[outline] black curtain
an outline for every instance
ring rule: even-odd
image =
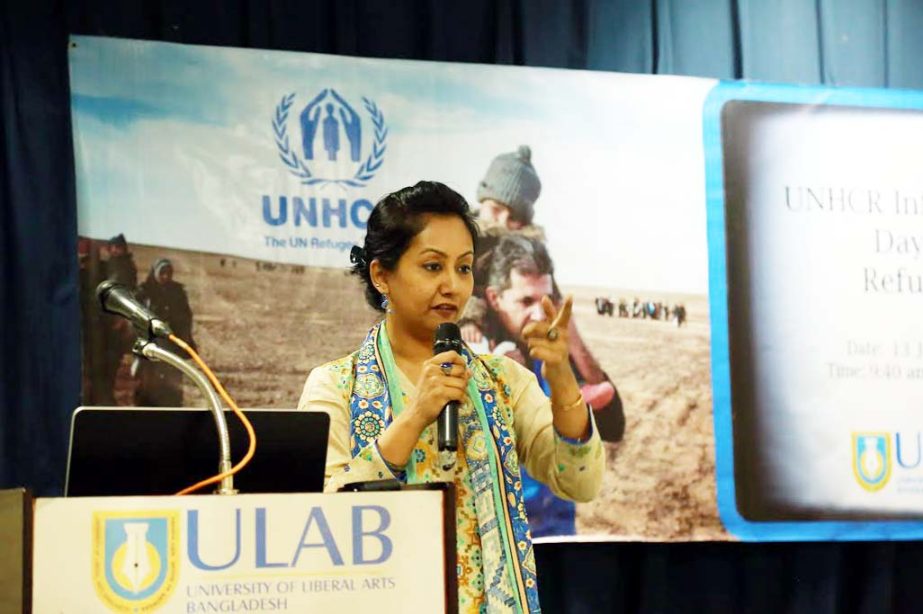
[[[66,45],[68,33],[376,57],[506,64],[880,87],[923,87],[923,4],[917,0],[394,0],[108,0],[8,0],[0,3],[0,195],[0,487],[26,485],[41,495],[59,495],[63,481],[69,414],[78,403],[80,364],[75,195]],[[542,604],[547,612],[915,612],[923,610],[923,584],[915,579],[923,559],[919,543],[878,543],[740,544],[736,543],[645,544],[623,543],[541,545],[537,550]]]
[[[76,215],[66,47],[67,29],[61,6],[49,1],[0,6],[0,183],[0,375],[0,486],[27,485],[42,494],[59,492],[64,474],[68,417],[77,403],[80,382],[79,321],[76,273]]]

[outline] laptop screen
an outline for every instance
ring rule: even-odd
[[[212,414],[205,409],[122,407],[80,407],[73,413],[65,492],[65,496],[169,495],[218,473],[219,451],[217,431]],[[248,465],[234,477],[234,487],[244,494],[260,493],[321,492],[323,487],[329,420],[325,413],[290,410],[244,410],[258,437],[255,455]],[[225,411],[231,448],[232,464],[236,464],[246,453],[248,442],[246,431],[232,411]],[[209,485],[198,491],[205,494],[214,492],[216,485]]]

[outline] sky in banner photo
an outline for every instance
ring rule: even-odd
[[[560,278],[579,285],[608,286],[704,294],[707,286],[701,104],[713,80],[595,73],[579,71],[386,60],[192,46],[74,36],[71,51],[71,75],[78,174],[79,234],[102,238],[122,232],[139,243],[325,266],[345,266],[344,250],[319,259],[316,252],[274,250],[265,244],[261,197],[295,196],[375,201],[384,193],[426,177],[444,181],[474,203],[476,187],[492,157],[527,143],[544,188],[536,207],[536,222],[545,227]],[[283,165],[273,133],[272,119],[285,95],[296,95],[286,123],[293,147],[297,139],[297,115],[311,98],[330,87],[361,113],[366,124],[362,155],[364,159],[373,144],[371,124],[362,106],[363,96],[374,103],[387,126],[386,149],[380,169],[361,189],[336,185],[306,186]],[[346,243],[361,240],[361,228],[326,228],[323,237]],[[323,175],[326,161],[316,159],[310,168]]]

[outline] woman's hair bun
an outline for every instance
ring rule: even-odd
[[[351,249],[350,254],[350,261],[353,265],[357,265],[361,268],[367,268],[368,264],[365,251],[363,248],[355,244]]]

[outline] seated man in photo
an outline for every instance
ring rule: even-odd
[[[483,346],[484,327],[489,311],[486,295],[489,273],[498,245],[511,235],[521,236],[538,245],[548,262],[550,289],[546,293],[556,301],[560,299],[560,292],[551,273],[551,260],[546,251],[544,230],[533,222],[535,204],[541,192],[541,183],[531,160],[531,149],[523,144],[517,151],[496,156],[478,185],[477,198],[479,202],[478,221],[482,234],[478,246],[478,256],[474,269],[474,290],[460,322],[463,338],[470,344]],[[616,442],[621,440],[624,424],[621,400],[614,385],[584,342],[573,318],[568,328],[568,345],[575,371],[581,379],[584,398],[594,408],[601,436],[605,441]],[[541,313],[538,296],[534,307]],[[518,285],[522,280],[514,274],[514,280]],[[514,293],[521,293],[518,286]]]

